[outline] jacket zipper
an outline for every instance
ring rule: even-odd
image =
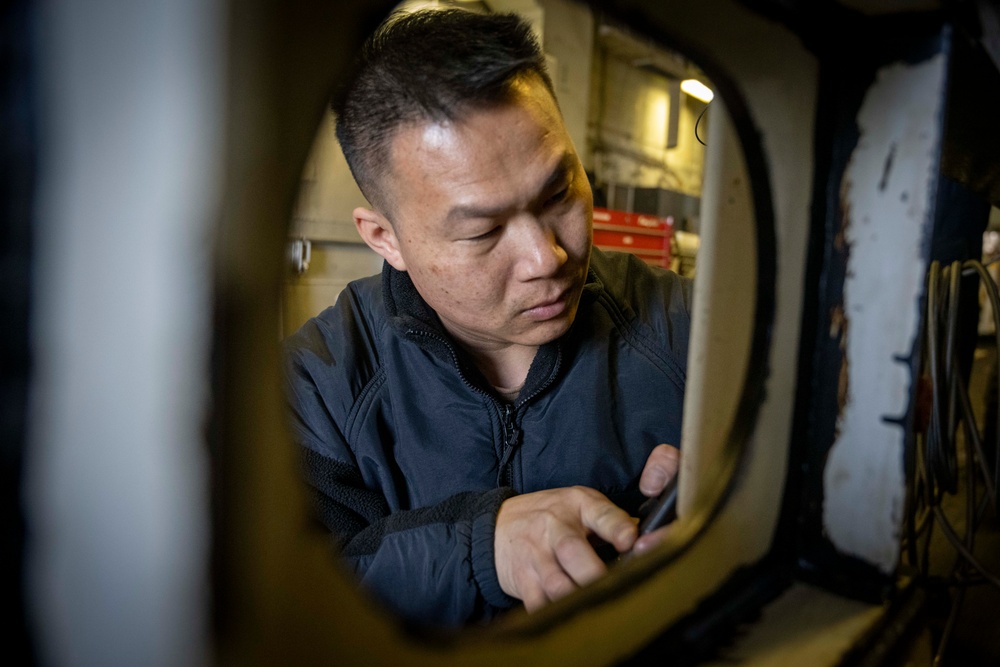
[[[498,487],[512,486],[512,473],[510,461],[515,450],[521,433],[516,424],[516,408],[509,403],[503,405],[502,422],[504,437],[504,450],[499,464],[497,482]]]
[[[533,399],[548,387],[557,373],[561,356],[557,358],[556,366],[546,381],[528,396],[513,405],[509,403],[502,403],[494,397],[469,381],[462,370],[460,361],[451,343],[444,338],[432,332],[409,329],[406,334],[424,336],[437,340],[444,344],[448,349],[455,365],[464,384],[474,391],[487,397],[494,403],[500,413],[504,448],[498,466],[497,483],[498,487],[512,486],[512,474],[510,462],[519,443],[521,432],[516,423],[516,417],[519,409]]]

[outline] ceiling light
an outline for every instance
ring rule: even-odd
[[[686,79],[681,82],[680,87],[683,92],[706,103],[711,102],[714,97],[713,91],[700,81],[696,79]]]

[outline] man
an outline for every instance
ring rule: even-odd
[[[354,210],[356,225],[364,241],[385,259],[383,274],[355,282],[324,312],[287,341],[294,434],[304,450],[308,478],[317,492],[321,516],[366,587],[405,618],[453,625],[489,618],[521,601],[530,612],[592,581],[606,570],[600,543],[617,552],[645,550],[654,536],[638,538],[633,512],[645,496],[655,496],[676,473],[679,437],[689,325],[690,285],[669,272],[651,269],[634,257],[592,251],[592,197],[590,185],[561,119],[541,53],[527,25],[512,15],[480,15],[454,10],[422,12],[392,19],[368,41],[356,71],[334,104],[338,137],[354,176],[372,207]]]

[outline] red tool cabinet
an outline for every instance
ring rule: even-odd
[[[673,232],[672,217],[664,218],[650,215],[626,212],[595,207],[593,216],[594,244],[602,249],[630,252],[648,263],[665,268],[671,268],[671,239]]]

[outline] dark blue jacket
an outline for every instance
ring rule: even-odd
[[[436,315],[419,296],[408,276],[386,265],[382,274],[351,283],[333,306],[311,320],[286,341],[293,434],[304,450],[307,479],[318,493],[320,518],[337,538],[342,553],[370,591],[407,619],[452,625],[487,619],[516,602],[500,589],[493,561],[494,523],[500,504],[514,494],[574,485],[593,487],[633,513],[641,500],[637,480],[651,449],[660,443],[679,444],[690,319],[690,283],[669,272],[651,268],[630,255],[595,251],[576,319],[565,336],[540,348],[516,404],[505,403],[444,331]]]

